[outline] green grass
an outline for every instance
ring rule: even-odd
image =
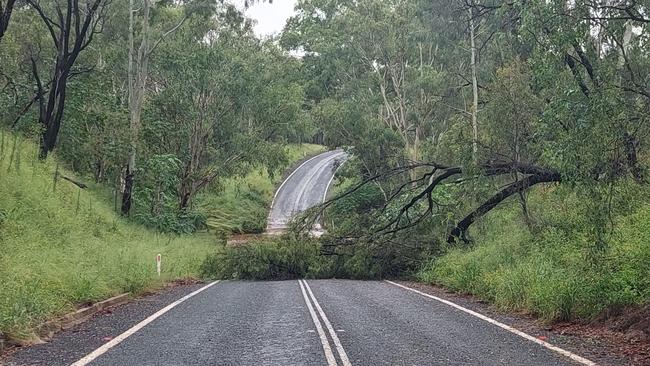
[[[199,276],[201,264],[207,256],[215,251],[216,239],[207,235],[183,236],[163,235],[126,222],[113,212],[112,203],[106,202],[105,194],[92,188],[82,191],[68,181],[59,180],[54,188],[55,159],[51,158],[43,163],[36,161],[36,147],[27,141],[19,144],[12,156],[14,137],[5,133],[4,148],[0,152],[0,331],[17,339],[30,337],[33,327],[48,319],[74,309],[76,305],[103,299],[124,292],[138,293],[158,287],[171,280]],[[158,277],[155,270],[155,256],[159,253],[163,254],[162,277]],[[60,174],[72,175],[61,168]]]
[[[473,232],[477,243],[471,248],[455,248],[423,267],[417,277],[424,282],[439,284],[456,291],[473,294],[506,310],[532,313],[545,321],[580,320],[588,321],[604,310],[628,305],[641,304],[650,301],[650,205],[638,188],[632,188],[633,196],[622,195],[620,202],[634,202],[615,218],[615,230],[607,235],[607,246],[597,250],[586,222],[585,213],[577,208],[580,204],[575,196],[556,194],[552,191],[537,190],[531,196],[530,207],[540,227],[532,234],[523,223],[518,205],[512,203],[488,215]]]
[[[221,189],[215,192],[208,192],[200,196],[199,211],[207,217],[208,228],[225,234],[236,233],[260,233],[265,230],[268,212],[276,187],[281,183],[284,171],[304,158],[323,152],[325,148],[321,145],[305,144],[287,146],[288,165],[282,167],[270,177],[265,167],[258,167],[245,176],[226,179],[222,182]]]

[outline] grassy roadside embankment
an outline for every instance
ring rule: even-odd
[[[91,185],[85,191],[63,179],[54,179],[57,166],[56,158],[50,157],[47,162],[36,162],[36,145],[5,132],[3,148],[0,155],[0,332],[16,340],[32,338],[34,327],[47,320],[75,309],[78,305],[97,301],[125,292],[136,294],[157,288],[174,279],[200,277],[203,260],[218,249],[217,240],[213,234],[203,233],[184,235],[162,234],[124,220],[115,213],[103,187]],[[272,197],[275,184],[279,177],[272,179],[262,169],[243,178],[227,180],[223,191],[213,194],[213,201],[208,201],[228,218],[223,223],[229,227],[247,229],[242,222],[260,217],[265,221],[267,207]],[[291,163],[299,160],[305,155],[318,152],[322,147],[311,145],[288,146]],[[163,261],[161,278],[156,274],[155,255],[161,253]],[[68,171],[59,167],[59,176],[74,176]]]
[[[537,189],[530,193],[529,207],[535,221],[535,227],[531,232],[524,223],[518,203],[513,201],[489,214],[474,230],[475,245],[468,248],[454,248],[424,267],[417,277],[424,282],[440,285],[455,291],[474,295],[492,303],[504,310],[530,313],[546,321],[589,321],[606,311],[616,313],[626,306],[641,305],[650,301],[650,208],[647,192],[641,192],[638,187],[619,187],[618,199],[613,202],[611,221],[602,244],[595,241],[588,222],[589,210],[575,195],[551,190]]]
[[[50,318],[72,310],[76,305],[99,300],[124,292],[138,293],[160,286],[169,280],[198,276],[200,263],[215,247],[213,238],[207,235],[180,236],[161,234],[127,222],[113,212],[112,203],[105,202],[105,195],[93,187],[83,190],[63,179],[54,180],[57,162],[51,157],[46,163],[35,162],[36,148],[32,142],[16,140],[14,136],[5,134],[4,150],[0,154],[0,295],[0,331],[16,339],[30,338],[33,327]],[[155,256],[162,253],[163,263],[162,277],[158,278],[155,268]],[[69,172],[60,168],[59,175],[68,176]]]

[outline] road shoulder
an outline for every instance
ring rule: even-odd
[[[28,347],[16,347],[0,358],[0,365],[14,366],[33,365],[69,365],[110,341],[115,337],[146,318],[160,309],[204,286],[204,284],[196,283],[180,284],[176,283],[166,287],[156,293],[141,296],[126,304],[99,312],[87,321],[56,334],[49,342]]]
[[[616,366],[628,365],[633,366],[650,365],[650,342],[626,338],[620,333],[614,332],[592,324],[558,323],[550,325],[542,323],[532,315],[520,313],[513,313],[502,311],[487,303],[470,295],[459,294],[447,290],[441,287],[410,281],[394,281],[397,283],[457,304],[461,306],[489,317],[552,344],[587,358],[603,366],[609,365]]]

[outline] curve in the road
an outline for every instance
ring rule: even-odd
[[[320,154],[306,161],[295,170],[291,174],[280,186],[275,195],[268,219],[267,232],[277,232],[286,229],[291,219],[296,215],[323,202],[333,178],[337,169],[347,158],[347,154],[342,150],[335,150]]]

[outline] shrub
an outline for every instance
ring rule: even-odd
[[[241,246],[229,246],[208,257],[203,263],[201,268],[204,276],[217,279],[270,280],[281,280],[305,278],[335,278],[372,279],[380,278],[382,274],[381,268],[371,256],[368,250],[362,246],[347,248],[346,252],[335,255],[326,255],[322,253],[321,245],[317,240],[309,239],[297,239],[286,236],[285,237],[260,239]]]

